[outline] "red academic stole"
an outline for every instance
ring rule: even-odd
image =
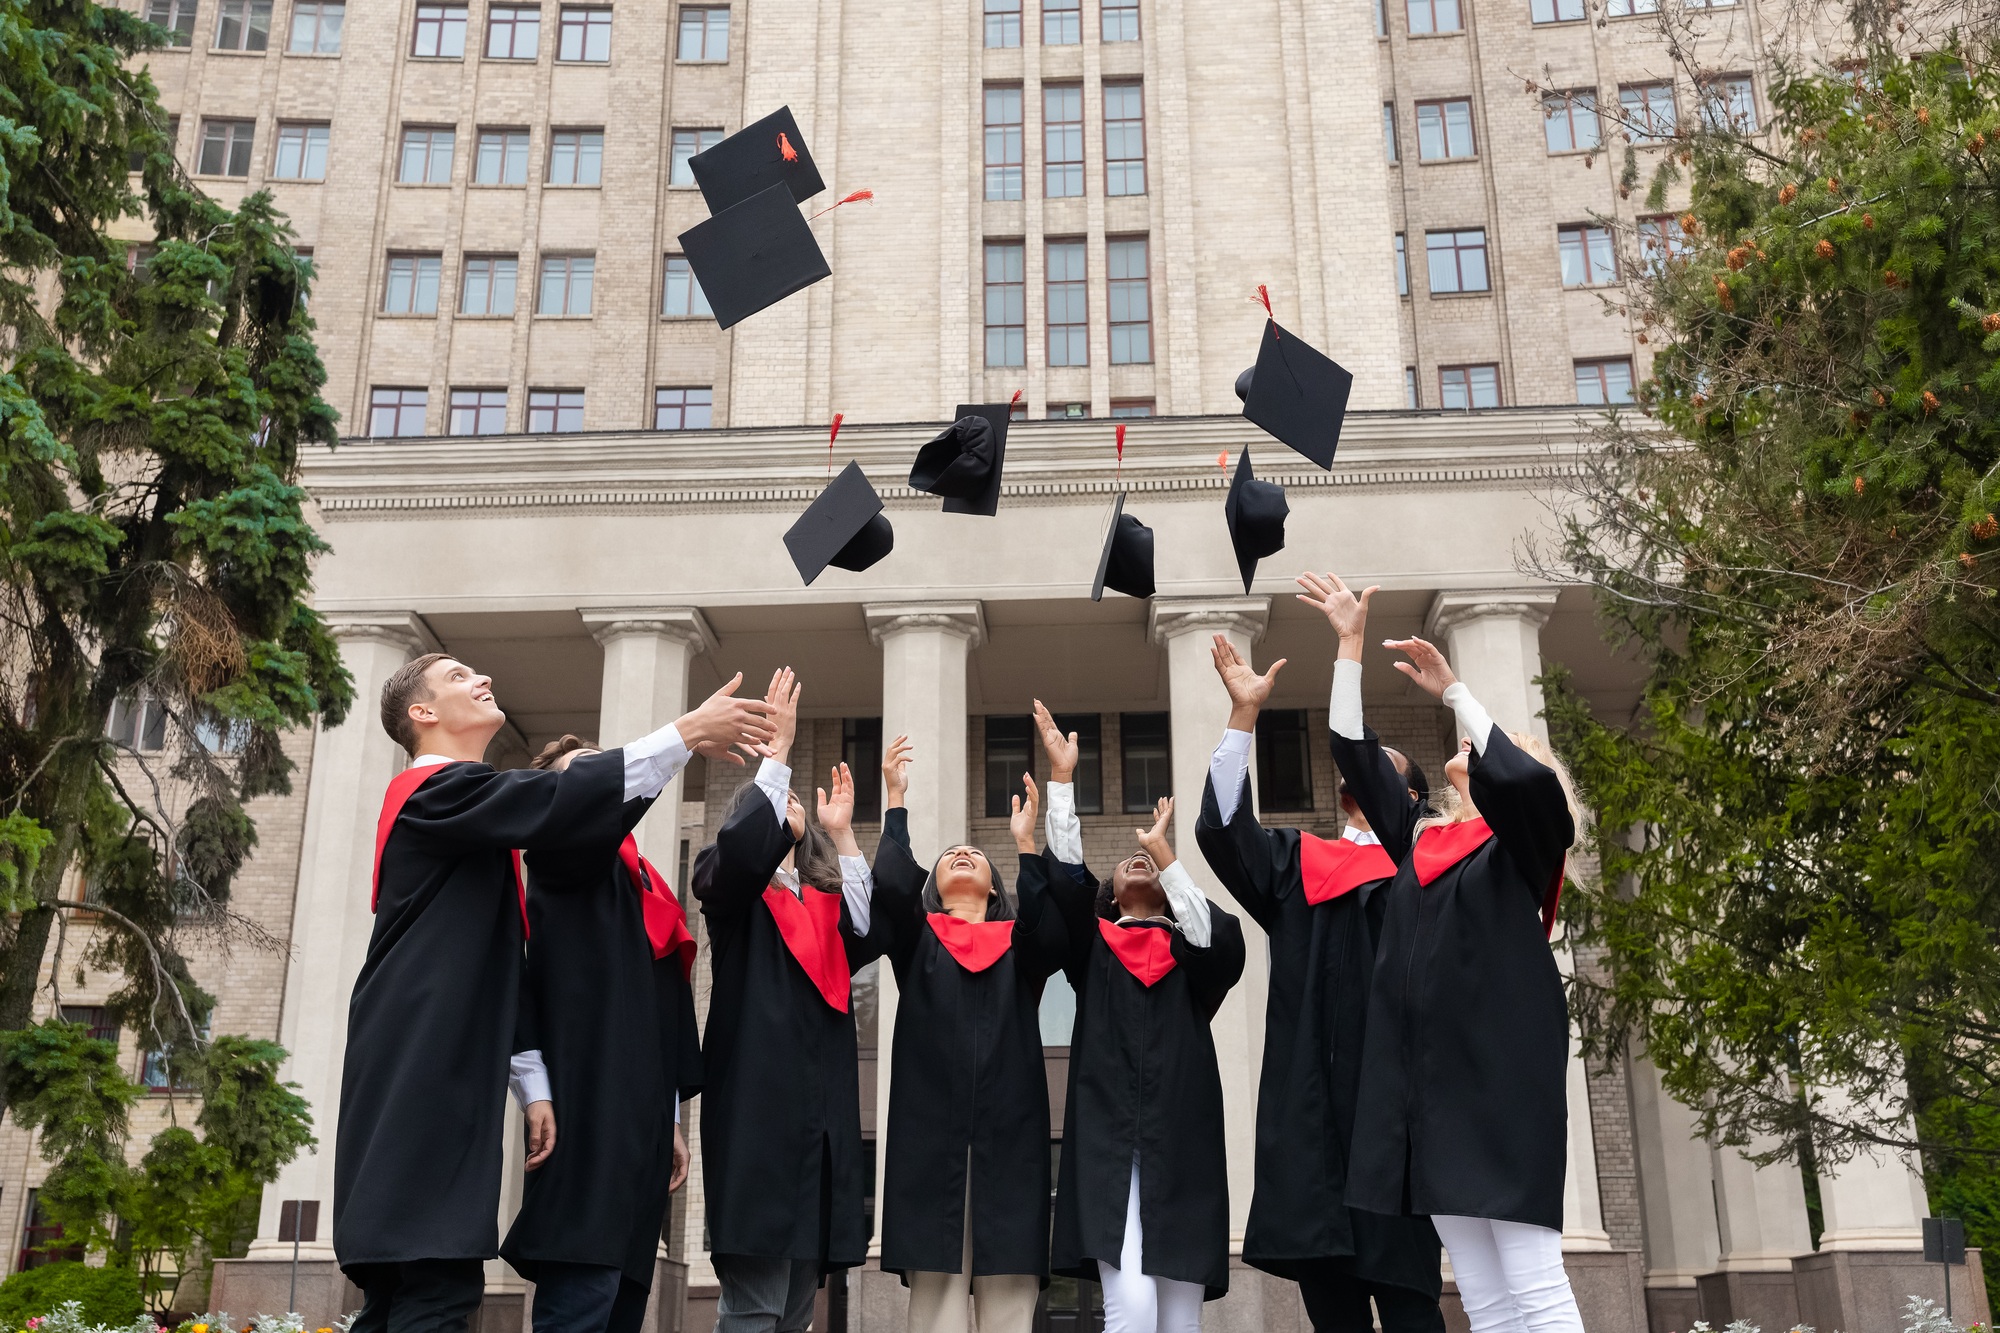
[[[948,913],[928,913],[927,918],[933,932],[949,954],[967,971],[978,973],[988,969],[1007,953],[1011,946],[1014,922],[1008,921],[969,922]]]
[[[1414,850],[1413,861],[1419,885],[1428,886],[1448,870],[1476,851],[1494,836],[1486,820],[1482,817],[1459,823],[1432,827],[1419,836]],[[1549,885],[1545,887],[1540,913],[1546,936],[1552,936],[1562,891],[1566,868],[1566,858],[1558,866]]]
[[[1397,865],[1380,844],[1365,845],[1347,839],[1329,840],[1302,832],[1300,850],[1304,895],[1308,903],[1315,905],[1345,895],[1364,884],[1393,877]]]
[[[627,834],[619,849],[620,860],[640,897],[643,920],[654,958],[660,959],[677,952],[685,978],[691,981],[698,947],[687,927],[684,911],[652,864],[639,854],[634,836]]]
[[[1116,958],[1133,977],[1149,988],[1166,976],[1177,965],[1172,953],[1172,929],[1147,926],[1124,927],[1100,917],[1098,923],[1101,936]]]
[[[385,794],[383,807],[378,822],[375,850],[373,885],[371,891],[371,912],[375,911],[378,903],[382,855],[397,818],[410,795],[429,778],[447,766],[443,763],[408,767],[392,779]],[[510,854],[513,866],[517,896],[525,937],[528,931],[528,918],[520,850],[512,850]]]
[[[851,984],[848,961],[838,927],[843,895],[802,885],[803,894],[796,896],[784,886],[773,884],[761,895],[787,948],[829,1005],[842,1012],[848,1012]]]

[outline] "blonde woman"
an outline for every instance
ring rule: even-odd
[[[1414,637],[1383,645],[1409,657],[1397,670],[1453,710],[1465,739],[1444,770],[1449,783],[1436,815],[1423,809],[1361,718],[1361,659],[1371,587],[1356,597],[1335,575],[1301,575],[1303,600],[1324,612],[1341,639],[1330,711],[1334,754],[1343,779],[1399,868],[1388,886],[1364,1043],[1347,1197],[1350,1205],[1380,1213],[1429,1215],[1446,1249],[1473,1333],[1582,1333],[1583,1325],[1562,1264],[1560,1241],[1567,1138],[1566,1074],[1570,1026],[1561,980],[1548,940],[1577,815],[1560,763],[1540,740],[1500,730],[1434,646]]]

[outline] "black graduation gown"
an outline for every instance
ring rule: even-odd
[[[1344,1198],[1369,991],[1386,879],[1374,880],[1316,904],[1307,901],[1301,863],[1302,834],[1294,828],[1263,829],[1252,810],[1247,771],[1230,821],[1223,823],[1212,784],[1206,785],[1196,843],[1223,885],[1269,936],[1269,988],[1257,1111],[1255,1185],[1244,1240],[1244,1262],[1292,1281],[1332,1272],[1413,1290],[1435,1300],[1441,1290],[1440,1245],[1430,1221],[1350,1210]]]
[[[1561,1229],[1567,1151],[1566,1074],[1571,1034],[1563,986],[1540,913],[1546,895],[1575,833],[1558,779],[1495,726],[1484,753],[1470,760],[1470,796],[1495,836],[1420,888],[1412,839],[1416,817],[1404,782],[1375,742],[1334,739],[1335,759],[1362,809],[1400,864],[1388,890],[1368,1017],[1348,1192],[1350,1204],[1379,1212],[1471,1216]]]
[[[1138,1155],[1144,1274],[1201,1284],[1209,1301],[1227,1294],[1229,1255],[1228,1185],[1221,1084],[1209,1023],[1244,967],[1245,947],[1240,924],[1231,913],[1211,905],[1211,945],[1198,949],[1164,923],[1126,928],[1169,930],[1174,968],[1149,988],[1133,976],[1103,940],[1094,906],[1098,883],[1046,855],[1023,864],[1022,883],[1039,876],[1062,913],[1069,941],[1064,969],[1077,997],[1052,1247],[1052,1271],[1096,1281],[1099,1262],[1120,1263],[1133,1159]]]
[[[615,840],[621,830],[624,778],[622,749],[578,759],[566,772],[498,771],[482,763],[447,764],[410,793],[382,848],[375,924],[350,1003],[336,1143],[333,1233],[342,1268],[423,1259],[493,1258],[497,1253],[504,1108],[522,968],[523,926],[511,848],[552,851]]]
[[[788,949],[762,896],[793,841],[767,801],[747,801],[697,856],[691,882],[707,923],[713,981],[708,1021],[703,1040],[705,1079],[701,1140],[710,1252],[734,1256],[819,1260],[824,1272],[863,1263],[870,1233],[863,1208],[869,1173],[860,1132],[856,1025],[851,1011],[832,1008]],[[856,934],[843,901],[838,920],[850,974],[880,955],[875,939]]]
[[[1046,1278],[1049,1252],[1050,1116],[1038,1008],[1045,981],[1064,961],[1065,935],[1061,918],[1044,893],[1044,876],[1025,869],[1042,858],[1024,856],[1010,946],[997,963],[971,972],[941,943],[920,902],[930,871],[910,853],[905,810],[887,811],[875,867],[875,910],[898,987],[885,1163],[881,1265],[886,1272],[960,1272],[969,1154],[973,1275],[1032,1274]]]
[[[556,1149],[542,1166],[526,1176],[521,1210],[502,1247],[501,1256],[531,1281],[544,1261],[615,1266],[631,1281],[650,1288],[672,1178],[675,1106],[701,1089],[700,1053],[692,991],[678,955],[654,959],[638,892],[618,854],[624,836],[653,802],[629,802],[616,837],[584,849],[526,855],[530,933],[527,952],[528,988],[522,1003],[535,1011],[530,1041],[538,1043],[548,1070],[558,1127]]]

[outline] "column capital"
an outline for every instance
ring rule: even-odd
[[[1434,640],[1447,636],[1455,629],[1479,619],[1501,617],[1524,620],[1537,630],[1547,622],[1557,602],[1557,592],[1544,588],[1499,588],[1439,591],[1435,594],[1425,619],[1425,634]]]
[[[688,606],[673,607],[580,607],[579,613],[586,627],[602,647],[618,639],[637,635],[661,637],[688,645],[691,656],[700,656],[716,647],[717,637],[699,608]]]
[[[404,610],[323,612],[321,616],[337,641],[368,640],[383,642],[403,649],[412,658],[423,653],[446,651],[419,614]]]
[[[969,601],[865,604],[863,610],[870,641],[880,648],[886,639],[912,630],[931,630],[954,634],[967,640],[970,647],[979,647],[986,639],[986,629],[981,601]]]
[[[1148,607],[1148,630],[1150,640],[1157,645],[1190,633],[1238,632],[1254,643],[1261,640],[1267,627],[1271,600],[1268,596],[1245,596],[1241,597],[1151,598]]]

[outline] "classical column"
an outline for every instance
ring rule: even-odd
[[[1742,1149],[1710,1145],[1711,1176],[1720,1254],[1716,1270],[1698,1279],[1703,1315],[1715,1326],[1743,1319],[1765,1329],[1792,1328],[1801,1322],[1798,1288],[1792,1261],[1813,1253],[1802,1176],[1795,1162],[1780,1160],[1762,1168],[1745,1159],[1744,1152],[1762,1154],[1778,1145],[1769,1136],[1756,1136]]]
[[[637,739],[676,719],[687,710],[692,660],[715,647],[716,639],[700,610],[692,607],[585,608],[581,618],[604,652],[597,744],[609,748]],[[635,831],[641,850],[658,865],[669,868],[677,865],[683,779],[677,774]]]
[[[1686,1328],[1703,1315],[1696,1291],[1697,1280],[1714,1269],[1719,1256],[1718,1207],[1712,1189],[1711,1148],[1697,1135],[1693,1113],[1664,1089],[1658,1069],[1642,1056],[1634,1056],[1628,1064],[1636,1161],[1643,1221],[1648,1305],[1654,1327]]]
[[[1249,660],[1269,621],[1269,597],[1224,597],[1206,598],[1154,598],[1149,605],[1149,636],[1166,650],[1168,661],[1171,763],[1176,804],[1173,834],[1174,852],[1206,894],[1241,920],[1246,944],[1245,973],[1211,1023],[1223,1086],[1233,1252],[1240,1252],[1254,1180],[1256,1097],[1263,1050],[1269,950],[1265,936],[1222,888],[1200,852],[1194,836],[1211,754],[1226,726],[1230,709],[1227,693],[1215,673],[1211,655],[1212,635],[1223,634]],[[1252,763],[1252,801],[1257,797]]]
[[[1824,1226],[1819,1247],[1822,1252],[1849,1250],[1922,1250],[1921,1220],[1928,1215],[1927,1195],[1920,1172],[1912,1155],[1884,1148],[1871,1148],[1838,1165],[1821,1165],[1819,1176]],[[1838,1117],[1851,1100],[1841,1093],[1828,1093],[1829,1114]]]

